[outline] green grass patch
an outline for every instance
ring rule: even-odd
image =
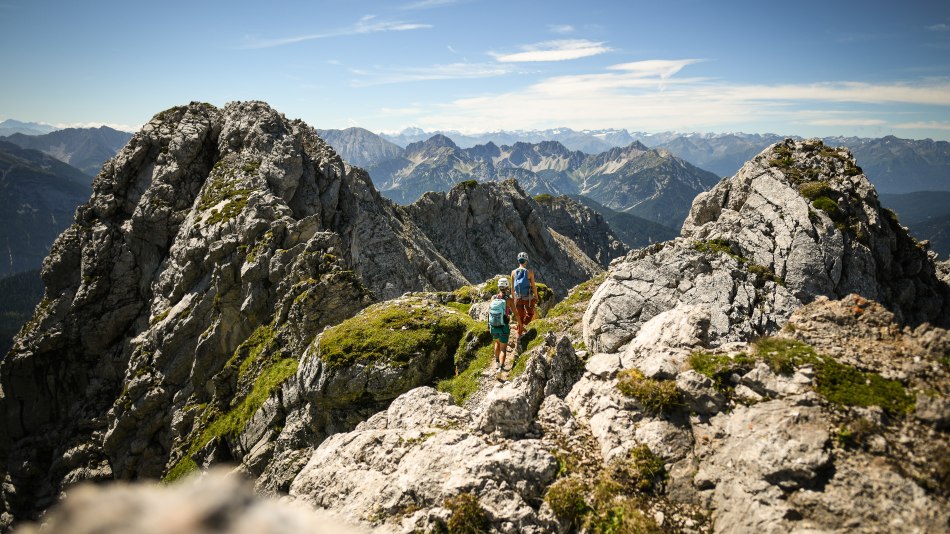
[[[230,219],[240,213],[246,206],[252,189],[240,187],[232,181],[233,173],[225,160],[219,160],[215,165],[210,182],[206,183],[198,200],[197,209],[201,211],[212,210],[205,222],[207,226]],[[214,207],[224,203],[219,209]]]
[[[533,197],[536,202],[547,204],[551,204],[554,198],[551,194],[543,193],[537,195]]]
[[[236,406],[226,413],[218,416],[212,411],[206,408],[195,428],[204,428],[201,432],[191,443],[183,458],[172,467],[163,479],[170,482],[198,468],[191,457],[212,441],[221,438],[235,438],[243,431],[251,417],[263,404],[271,394],[278,387],[288,378],[296,373],[298,362],[295,358],[280,359],[261,371],[247,396]]]
[[[633,448],[625,459],[615,461],[611,463],[606,471],[606,475],[609,479],[617,484],[624,493],[637,492],[652,492],[659,489],[667,475],[664,460],[653,452],[647,445],[642,444]]]
[[[879,406],[892,415],[908,414],[914,410],[915,400],[898,380],[887,380],[877,373],[863,372],[853,367],[828,358],[819,366],[816,378],[816,391],[834,404],[846,406]]]
[[[458,183],[458,187],[459,187],[467,189],[472,189],[477,188],[478,184],[477,180],[466,180]]]
[[[828,197],[828,195],[834,193],[828,181],[810,181],[799,185],[799,191],[803,197],[813,201],[821,197]]]
[[[806,344],[796,340],[773,337],[764,337],[753,343],[757,356],[766,363],[773,372],[785,375],[791,375],[797,367],[807,364],[817,364],[819,360],[817,355],[813,348]]]
[[[260,408],[274,390],[297,371],[298,361],[293,358],[280,359],[262,372],[257,378],[251,391],[235,408],[210,423],[190,451],[192,455],[213,440],[222,437],[235,438],[242,432],[253,414]]]
[[[451,512],[446,525],[450,534],[474,534],[487,532],[489,524],[487,514],[479,503],[477,497],[471,493],[462,493],[456,496],[446,499],[443,506]]]
[[[198,470],[199,468],[195,462],[187,455],[172,467],[162,480],[165,483],[171,483],[181,479]]]
[[[728,255],[740,263],[747,263],[749,259],[741,255],[729,240],[721,239],[720,238],[703,241],[696,241],[692,244],[694,249],[702,253],[715,253]]]
[[[481,347],[476,351],[475,356],[456,376],[438,381],[436,388],[440,391],[449,393],[457,405],[461,405],[478,389],[479,381],[483,371],[489,367],[494,359],[493,345],[490,341],[486,346]]]
[[[739,353],[733,359],[725,354],[715,354],[702,351],[692,352],[687,361],[690,368],[712,379],[717,390],[726,392],[732,388],[728,377],[735,373],[742,374],[749,371],[755,365],[755,360],[744,353]]]
[[[577,477],[569,477],[555,481],[548,489],[544,498],[557,518],[562,522],[577,526],[590,509],[585,499],[587,488],[585,483]]]
[[[826,196],[819,196],[812,201],[812,206],[826,213],[830,216],[836,213],[839,209],[838,203]]]
[[[238,369],[238,379],[239,381],[246,376],[247,372],[251,365],[255,363],[266,350],[271,351],[274,347],[276,340],[276,332],[272,323],[267,325],[263,325],[257,328],[236,350],[228,364],[232,364],[241,354],[246,352],[246,355],[241,362]]]
[[[587,281],[582,283],[577,286],[561,301],[554,306],[545,317],[551,318],[564,316],[575,311],[575,307],[581,304],[585,304],[589,302],[597,288],[601,285],[606,278],[606,271]]]
[[[463,314],[468,315],[472,305],[470,304],[458,302],[451,301],[445,303],[445,305],[458,311]]]
[[[444,307],[413,303],[403,303],[396,305],[386,303],[368,308],[358,315],[325,331],[319,340],[319,353],[322,360],[332,369],[360,363],[382,362],[396,366],[405,366],[415,355],[433,352],[445,347],[458,345],[463,336],[469,329],[470,317],[450,312]]]
[[[785,286],[785,280],[781,277],[777,276],[769,267],[754,263],[748,263],[746,268],[749,273],[761,280],[767,281],[771,281],[781,286]]]
[[[259,169],[261,165],[261,160],[255,160],[253,161],[247,162],[242,165],[242,170],[244,173],[251,174],[256,173]]]
[[[637,369],[629,369],[618,372],[618,378],[617,389],[626,396],[636,399],[646,411],[653,413],[660,413],[683,405],[682,395],[673,380],[660,380],[647,378]]]
[[[879,406],[892,415],[903,415],[912,412],[915,406],[915,399],[907,391],[900,381],[887,379],[876,373],[862,371],[852,366],[840,362],[830,357],[817,354],[812,347],[800,341],[772,337],[761,339],[755,342],[756,353],[774,372],[789,375],[798,367],[805,365],[811,365],[816,369],[815,390],[831,403],[840,406]]]

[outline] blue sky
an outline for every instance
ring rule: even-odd
[[[443,0],[366,1],[351,0],[244,2],[180,2],[0,0],[0,117],[62,125],[108,124],[135,129],[162,109],[196,100],[221,105],[232,100],[264,100],[291,118],[301,118],[316,128],[359,126],[375,131],[394,131],[410,125],[467,132],[558,127],[584,128],[626,128],[632,131],[769,132],[802,135],[850,135],[950,139],[950,2],[723,2],[689,0],[600,2]]]

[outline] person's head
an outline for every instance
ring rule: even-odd
[[[510,283],[508,277],[503,277],[498,280],[498,288],[501,293],[507,293],[510,289]]]
[[[528,254],[525,252],[519,252],[518,256],[517,257],[518,263],[523,266],[527,264],[528,258]]]

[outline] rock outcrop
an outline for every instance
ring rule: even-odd
[[[587,208],[567,198],[559,200],[557,206],[539,202],[527,196],[514,180],[498,183],[462,183],[445,193],[428,192],[414,203],[401,208],[422,230],[446,258],[456,265],[468,280],[480,281],[502,273],[510,273],[517,265],[517,254],[523,250],[529,254],[529,264],[535,272],[537,280],[551,286],[561,297],[570,288],[588,279],[626,251],[626,247],[615,237],[601,217]]]
[[[950,288],[938,279],[928,255],[878,202],[875,191],[846,149],[829,148],[816,141],[787,141],[764,151],[744,166],[735,176],[724,180],[713,189],[696,197],[679,239],[633,252],[612,266],[607,282],[598,290],[587,313],[585,341],[595,351],[613,352],[630,341],[641,325],[658,314],[682,304],[706,306],[711,312],[710,341],[716,344],[774,332],[799,307],[821,295],[836,299],[853,292],[880,302],[895,313],[899,322],[915,325],[928,321],[944,324],[950,319]]]
[[[600,271],[610,253],[587,259],[579,246],[544,227],[533,202],[515,187],[478,186],[480,205],[439,206],[437,215],[418,205],[409,212],[380,197],[364,171],[346,164],[304,122],[288,120],[262,102],[245,102],[221,107],[197,103],[160,112],[105,166],[94,182],[92,199],[77,210],[75,222],[59,237],[43,267],[46,296],[0,365],[0,477],[3,481],[3,524],[30,517],[50,505],[64,488],[83,480],[173,478],[197,466],[253,458],[254,447],[286,419],[278,398],[282,383],[297,373],[302,356],[322,329],[337,324],[374,302],[421,290],[448,291],[505,272],[484,261],[477,267],[455,264],[486,253],[473,245],[476,236],[435,232],[437,217],[483,219],[497,215],[477,211],[484,206],[520,205],[508,220],[511,227],[492,230],[509,248],[539,251],[534,264],[560,292]],[[326,436],[326,428],[345,431],[382,406],[368,405],[363,416],[317,425],[307,436]],[[586,243],[613,242],[607,236],[589,239]],[[378,397],[385,404],[401,390]],[[481,233],[483,224],[466,227]]]

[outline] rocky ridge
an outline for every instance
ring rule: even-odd
[[[30,516],[51,504],[62,489],[82,480],[156,478],[184,471],[197,460],[207,465],[244,459],[261,438],[262,427],[247,424],[256,417],[277,428],[286,414],[268,412],[268,399],[297,371],[300,358],[323,328],[340,322],[375,301],[389,299],[411,290],[452,290],[471,282],[441,247],[468,261],[466,271],[485,278],[497,274],[494,262],[464,251],[466,242],[436,242],[460,236],[438,236],[412,219],[429,217],[422,206],[411,212],[382,199],[363,170],[347,165],[305,123],[289,120],[259,101],[217,107],[198,103],[169,109],[155,116],[102,171],[94,182],[92,199],[77,210],[75,222],[59,237],[43,267],[46,295],[0,365],[0,413],[5,431],[0,438],[3,523]],[[540,219],[537,204],[515,188],[485,184],[455,196],[478,195],[482,203],[504,209],[518,202],[517,214],[491,230],[511,248],[536,251],[552,262],[546,273],[559,292],[601,270],[614,252],[604,251],[597,260],[580,258],[585,253],[567,238],[556,238]],[[315,425],[308,435],[319,436],[355,425],[357,421]],[[464,201],[468,215],[479,221],[486,216]],[[597,237],[590,242],[611,243],[613,238]],[[512,193],[517,199],[499,200]]]
[[[613,264],[607,281],[595,294],[585,319],[585,343],[595,351],[617,351],[634,337],[639,327],[656,315],[682,304],[708,306],[711,311],[710,342],[716,344],[749,338],[776,330],[798,307],[822,295],[837,299],[853,292],[878,301],[894,311],[899,322],[915,325],[928,321],[945,325],[950,317],[950,292],[938,279],[928,253],[914,241],[887,210],[881,208],[875,192],[848,151],[824,146],[820,141],[786,141],[761,152],[735,175],[695,199],[679,239],[636,251]]]

